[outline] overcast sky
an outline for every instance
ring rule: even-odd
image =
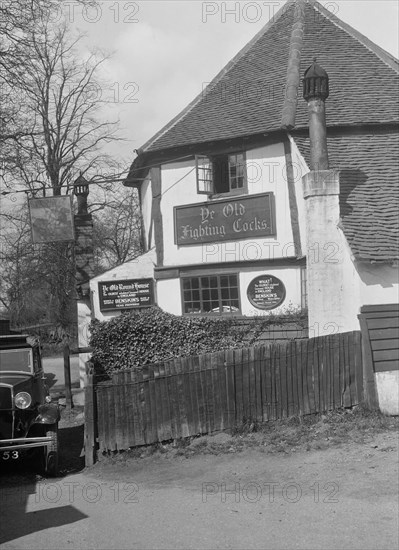
[[[135,156],[133,150],[139,147],[190,102],[202,90],[203,84],[210,81],[223,67],[267,22],[285,2],[281,1],[204,2],[199,0],[150,0],[134,2],[122,0],[99,0],[97,8],[83,12],[81,6],[75,6],[73,15],[74,25],[88,33],[87,44],[93,47],[100,47],[114,54],[106,66],[109,83],[102,92],[102,98],[112,103],[112,111],[120,117],[127,143],[117,149],[123,158],[130,161]],[[398,31],[399,9],[397,0],[322,0],[323,6],[398,58]]]
[[[118,115],[122,123],[124,136],[129,140],[114,151],[129,162],[135,157],[133,150],[139,147],[190,102],[203,89],[203,83],[209,82],[240,49],[259,31],[286,1],[281,0],[206,2],[199,0],[150,0],[134,2],[125,0],[98,0],[96,9],[84,11],[76,2],[63,0],[75,27],[88,33],[87,44],[91,47],[99,47],[114,54],[106,66],[106,72],[109,83],[102,92],[103,99],[110,102],[114,116]],[[323,0],[320,4],[398,58],[398,32],[399,10],[397,0]]]

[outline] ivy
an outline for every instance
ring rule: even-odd
[[[167,313],[155,306],[145,310],[128,312],[104,322],[94,321],[90,325],[91,336],[90,345],[93,349],[92,357],[97,374],[110,374],[116,371],[139,368],[147,364],[161,362],[174,357],[184,357],[235,348],[251,346],[256,343],[261,335],[273,325],[283,325],[288,322],[306,326],[306,313],[292,312],[287,315],[250,318],[225,318],[177,316]]]

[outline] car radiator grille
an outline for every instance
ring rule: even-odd
[[[1,386],[0,384],[0,410],[3,409],[11,409],[12,407],[12,397],[11,388],[7,386]]]
[[[13,437],[13,414],[10,410],[12,407],[12,398],[11,387],[0,386],[0,439],[8,439]]]

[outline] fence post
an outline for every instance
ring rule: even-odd
[[[63,352],[64,358],[64,377],[65,385],[66,407],[68,410],[74,407],[73,403],[71,385],[70,357],[70,352],[69,339],[67,336],[64,341],[64,348]]]
[[[94,377],[93,362],[87,361],[85,365],[86,371],[84,388],[85,396],[85,412],[84,435],[85,463],[86,466],[91,466],[94,464],[96,456],[96,407],[94,391]]]
[[[379,403],[376,388],[373,360],[369,331],[367,324],[367,319],[365,315],[361,313],[358,317],[361,330],[361,345],[362,351],[363,373],[363,384],[364,398],[367,406],[371,409],[379,409]]]

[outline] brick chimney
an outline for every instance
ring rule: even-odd
[[[78,207],[78,211],[74,218],[75,232],[75,253],[76,275],[76,282],[78,295],[88,295],[89,291],[89,281],[94,275],[93,223],[92,216],[88,211],[87,206],[87,199],[89,192],[89,184],[81,174],[74,183],[74,193],[77,198]]]
[[[79,348],[86,348],[89,344],[89,325],[91,321],[91,305],[89,281],[94,275],[93,221],[92,216],[88,211],[87,206],[87,200],[89,193],[89,184],[81,174],[74,183],[74,193],[77,198],[78,207],[78,211],[74,218],[75,232],[75,255],[76,277],[77,301],[78,327],[78,344]],[[80,386],[84,388],[85,368],[85,364],[91,356],[87,353],[80,353],[79,360]]]

